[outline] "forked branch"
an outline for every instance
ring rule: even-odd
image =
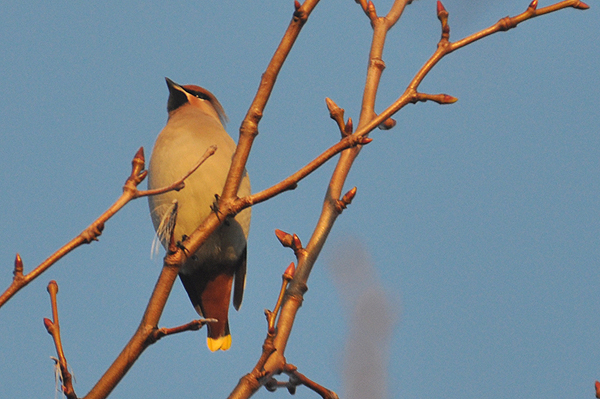
[[[77,399],[72,382],[72,376],[68,369],[68,365],[62,344],[58,314],[57,298],[58,288],[57,282],[53,280],[48,284],[47,289],[50,295],[52,311],[52,320],[44,317],[44,324],[48,332],[53,338],[58,357],[57,364],[60,374],[61,390],[68,399]]]
[[[449,53],[496,32],[507,30],[528,19],[568,7],[583,9],[589,8],[586,4],[578,0],[566,0],[538,10],[536,0],[532,2],[525,12],[514,17],[502,19],[490,28],[485,29],[455,43],[449,41],[450,33],[447,11],[438,2],[438,17],[442,24],[442,35],[436,51],[418,72],[402,95],[379,115],[375,113],[374,106],[381,75],[385,65],[381,57],[387,33],[400,17],[409,0],[396,0],[386,18],[378,17],[373,2],[364,0],[357,0],[370,21],[374,31],[370,53],[370,59],[364,91],[360,119],[356,132],[352,133],[351,123],[344,123],[343,111],[330,100],[327,101],[332,117],[336,122],[344,140],[355,137],[365,139],[368,134],[378,126],[389,127],[393,125],[389,118],[408,104],[423,101],[434,101],[440,104],[450,104],[456,102],[457,98],[444,94],[426,94],[417,91],[418,86],[439,60]],[[275,330],[276,334],[273,341],[273,331],[270,325],[265,344],[272,341],[276,350],[269,355],[264,350],[260,360],[269,357],[263,369],[257,370],[241,379],[229,398],[248,398],[263,384],[273,383],[272,376],[286,371],[285,351],[297,312],[303,301],[303,296],[307,289],[307,281],[313,266],[337,217],[343,208],[340,204],[349,203],[355,192],[340,198],[347,175],[362,146],[350,146],[343,151],[331,178],[320,218],[309,242],[298,261],[296,273],[286,292],[283,305]],[[290,176],[289,187],[296,183]],[[257,195],[253,199],[257,201],[263,197]]]
[[[283,37],[270,62],[262,76],[257,92],[240,127],[238,144],[221,198],[225,202],[236,197],[247,160],[254,140],[258,133],[258,125],[271,94],[279,73],[299,34],[319,0],[307,0],[302,4],[295,0],[293,17]]]

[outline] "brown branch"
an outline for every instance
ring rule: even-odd
[[[187,260],[187,253],[195,253],[196,250],[185,251],[178,247],[173,236],[177,216],[175,212],[174,218],[175,222],[171,224],[169,233],[170,239],[167,254],[164,259],[163,266],[157,282],[138,328],[132,337],[115,360],[86,396],[85,399],[97,399],[106,398],[121,380],[147,347],[154,343],[163,336],[185,331],[197,330],[206,322],[212,320],[196,320],[179,327],[168,329],[158,329],[157,327],[181,265]],[[209,149],[205,155],[204,160],[210,156],[210,152],[214,150]],[[202,245],[203,241],[199,240],[197,246]],[[190,171],[184,178],[190,175]]]
[[[324,399],[339,399],[338,395],[334,392],[313,381],[301,373],[297,371],[297,367],[291,364],[285,364],[282,371],[289,376],[288,381],[279,381],[272,377],[267,380],[265,384],[265,387],[268,391],[273,392],[280,388],[287,388],[288,392],[293,396],[296,392],[296,387],[300,385],[304,385],[318,394]]]
[[[341,152],[347,149],[367,144],[373,140],[365,137],[365,134],[352,134],[345,137],[340,141],[329,148],[312,161],[282,181],[266,189],[239,200],[245,203],[244,207],[250,205],[254,205],[265,201],[285,191],[294,189],[300,181],[313,172],[332,158]],[[352,126],[351,119],[345,127]]]
[[[347,136],[346,127],[344,120],[344,109],[340,108],[332,99],[326,98],[326,104],[328,109],[330,113],[330,118],[337,122],[342,138]]]
[[[284,191],[294,188],[298,181],[309,174],[337,153],[348,146],[354,146],[364,141],[360,138],[352,138],[343,143],[340,147],[329,151],[312,162],[300,171],[276,185],[257,194],[242,198],[237,198],[237,193],[249,154],[254,140],[258,133],[258,125],[273,88],[278,75],[302,28],[319,0],[307,0],[302,5],[295,1],[293,17],[281,41],[263,75],[254,99],[240,127],[239,139],[222,194],[218,200],[218,207],[220,216],[213,212],[199,226],[183,243],[190,253],[195,253],[206,239],[210,236],[227,217],[234,215],[244,209],[257,203],[262,202]]]
[[[585,10],[590,6],[579,0],[565,0],[537,10],[537,0],[534,0],[523,13],[513,17],[506,17],[501,19],[495,24],[489,27],[455,42],[449,42],[449,27],[447,23],[448,15],[441,2],[438,2],[438,17],[442,24],[442,37],[438,45],[438,49],[419,71],[410,84],[408,88],[416,92],[416,90],[424,78],[437,63],[446,55],[454,51],[499,31],[505,31],[514,28],[520,23],[529,19],[566,8],[573,8]],[[447,35],[443,34],[447,29]]]
[[[0,297],[0,308],[21,289],[39,276],[67,254],[82,245],[97,241],[102,232],[107,221],[130,201],[141,197],[159,194],[169,191],[183,189],[184,181],[209,157],[216,151],[216,146],[208,148],[195,166],[184,176],[176,182],[167,187],[155,190],[140,191],[136,187],[146,178],[145,161],[143,148],[139,148],[132,161],[132,170],[123,187],[123,194],[103,214],[77,236],[67,243],[30,272],[23,276],[23,263],[21,257],[17,253],[15,262],[14,277],[12,283]]]
[[[588,7],[578,0],[568,0],[536,11],[535,0],[526,12],[516,17],[502,19],[493,27],[475,34],[456,43],[449,43],[449,27],[447,23],[447,15],[439,15],[442,22],[442,36],[436,52],[424,65],[410,83],[404,94],[378,116],[373,109],[382,71],[386,67],[381,58],[387,33],[400,17],[406,5],[412,2],[407,0],[396,0],[386,18],[377,17],[373,3],[358,0],[371,22],[374,31],[359,123],[356,133],[344,138],[338,145],[353,137],[363,138],[374,129],[379,126],[389,127],[394,125],[387,120],[407,104],[422,101],[434,101],[444,105],[455,102],[457,98],[444,94],[433,95],[417,92],[418,86],[433,67],[442,57],[457,49],[497,31],[509,29],[527,19],[564,8],[571,7],[583,9]],[[298,267],[294,278],[288,287],[279,319],[277,325],[274,345],[276,349],[267,361],[263,370],[266,376],[265,382],[270,381],[273,375],[281,373],[285,368],[286,363],[284,353],[296,315],[303,301],[303,296],[307,289],[306,284],[312,268],[337,217],[355,194],[353,189],[340,200],[342,189],[349,171],[360,150],[360,145],[347,147],[342,153],[330,181],[320,218],[307,247],[298,257]],[[255,203],[268,198],[277,190],[295,187],[299,177],[317,162],[317,160],[277,185],[251,197],[251,202]],[[348,131],[339,115],[333,115],[332,108],[338,108],[333,102],[327,101],[332,117],[337,123],[343,135]],[[247,396],[241,395],[239,384],[230,397],[235,398],[249,397],[255,390],[243,390]],[[261,381],[254,381],[254,387]],[[266,340],[271,339],[270,333]],[[320,156],[326,156],[327,151]]]
[[[451,52],[499,31],[505,31],[514,28],[520,23],[532,18],[560,10],[566,8],[574,8],[584,10],[590,8],[587,4],[579,0],[565,0],[537,10],[537,0],[534,0],[527,9],[526,11],[512,18],[508,17],[502,18],[495,24],[488,28],[467,37],[457,42],[451,44]]]
[[[267,374],[264,369],[265,365],[268,360],[276,350],[273,344],[274,335],[269,334],[263,343],[261,355],[257,363],[251,372],[241,377],[236,387],[228,397],[228,399],[241,399],[248,398],[254,394],[263,385],[268,381]]]
[[[297,367],[291,364],[286,364],[284,368],[285,373],[290,376],[290,380],[287,386],[293,385],[294,387],[301,384],[307,387],[312,390],[318,394],[324,399],[339,399],[338,395],[334,392],[328,389],[313,381],[301,373],[297,371]]]
[[[376,96],[383,71],[385,68],[385,64],[383,60],[383,50],[388,31],[392,28],[399,19],[403,12],[406,5],[411,3],[413,0],[396,0],[388,13],[385,17],[381,17],[371,18],[371,24],[373,28],[373,33],[371,47],[369,57],[369,63],[362,103],[359,126],[363,123],[373,118],[376,115],[374,111]],[[376,11],[373,6],[373,12]],[[368,5],[372,5],[370,1]]]
[[[285,300],[277,325],[277,336],[270,333],[265,341],[261,357],[251,373],[243,377],[231,396],[236,398],[249,397],[274,374],[286,371],[284,353],[297,311],[302,303],[308,277],[316,259],[337,217],[349,200],[340,197],[342,188],[353,161],[358,154],[361,144],[367,144],[366,135],[409,102],[435,100],[435,96],[418,93],[417,88],[427,74],[444,55],[497,31],[506,30],[527,19],[566,7],[587,8],[581,1],[569,0],[538,10],[533,6],[517,17],[500,20],[489,32],[485,30],[455,43],[449,43],[449,27],[447,37],[443,36],[437,51],[417,74],[404,94],[381,114],[377,116],[374,111],[375,98],[381,74],[385,65],[381,59],[385,35],[398,19],[408,1],[397,0],[388,15],[383,20],[377,16],[371,1],[365,6],[374,28],[373,41],[360,121],[356,132],[348,136],[303,169],[277,185],[254,196],[237,199],[236,194],[253,141],[258,133],[258,125],[278,74],[296,38],[318,0],[308,0],[303,6],[296,2],[294,16],[283,39],[264,75],[255,98],[240,128],[240,138],[219,206],[222,214],[231,215],[246,207],[269,198],[279,192],[293,187],[301,179],[340,151],[344,151],[332,176],[320,219],[306,250],[298,254],[298,270],[286,292]],[[110,393],[148,345],[152,343],[152,338],[178,271],[187,255],[171,246],[165,259],[162,271],[138,329],[119,356],[86,397],[91,398],[104,398]],[[139,192],[136,187],[146,176],[143,165],[143,154],[140,161],[136,154],[132,174],[125,184],[123,196],[111,208],[74,240],[82,240],[69,249],[70,243],[56,252],[56,258],[44,268],[40,265],[24,277],[21,257],[15,259],[14,279],[7,293],[14,286],[25,283],[11,293],[0,296],[0,306],[22,287],[71,250],[82,244],[96,240],[107,220],[131,199],[156,192]],[[222,222],[214,212],[189,239],[188,251],[193,254],[202,243]],[[180,183],[169,189],[181,189]],[[348,122],[343,130],[348,133]]]
[[[170,239],[162,270],[141,321],[137,330],[118,356],[92,389],[85,397],[85,399],[97,399],[106,398],[121,380],[146,348],[155,342],[163,336],[185,331],[199,329],[205,322],[213,320],[197,320],[182,326],[170,329],[158,329],[157,326],[181,266],[187,259],[189,254],[194,254],[212,233],[225,220],[220,218],[213,212],[184,242],[183,246],[176,244],[173,234],[175,228],[176,218],[176,212],[174,216],[175,222],[170,225]],[[203,162],[214,153],[215,147],[210,147],[196,166],[181,179],[181,182],[186,178]],[[234,214],[233,207],[219,211],[226,215]],[[169,187],[178,187],[177,182]],[[148,191],[140,194],[149,195]],[[150,194],[156,194],[153,190]]]
[[[138,191],[136,198],[146,196],[150,196],[157,195],[172,191],[179,191],[185,187],[185,180],[193,173],[211,156],[217,151],[217,145],[213,145],[208,147],[206,151],[194,166],[181,178],[177,181],[166,187],[150,190]]]
[[[232,201],[236,197],[253,142],[258,134],[258,125],[270,96],[279,73],[300,32],[319,0],[307,0],[301,5],[296,1],[294,5],[295,10],[291,21],[281,41],[264,73],[253,101],[240,127],[238,143],[219,204]]]
[[[285,292],[289,283],[292,279],[294,275],[295,271],[295,266],[292,261],[285,271],[282,276],[282,284],[278,298],[275,306],[273,312],[265,308],[265,315],[267,319],[268,327],[268,336],[274,336],[276,332],[275,329],[275,322],[280,309],[284,298]],[[293,236],[297,238],[296,234]]]
[[[275,233],[277,237],[280,242],[284,247],[292,249],[297,259],[299,256],[299,251],[304,251],[300,238],[295,234],[290,234],[276,228]]]
[[[197,319],[183,325],[171,328],[161,328],[155,329],[149,337],[150,343],[154,343],[162,338],[166,336],[172,335],[188,331],[196,331],[200,329],[205,325],[209,323],[217,322],[217,319],[210,318],[208,319]]]
[[[303,294],[307,291],[306,282],[311,268],[323,245],[337,215],[340,211],[339,201],[340,195],[334,196],[334,185],[330,184],[320,220],[306,251],[297,253],[298,263],[303,265],[304,271],[302,276],[293,279],[286,293],[285,300],[277,325],[277,331],[273,343],[276,350],[269,355],[261,373],[251,373],[243,377],[228,398],[248,398],[261,386],[261,380],[252,377],[267,375],[263,382],[268,381],[270,376],[281,373],[285,364],[284,352],[288,341],[296,314],[303,300]],[[358,144],[365,144],[371,141],[363,136],[355,134],[347,136],[305,167],[280,183],[270,188],[252,196],[247,201],[252,204],[265,200],[284,190],[295,187],[298,181],[343,149],[354,147]],[[240,130],[240,145],[245,136],[245,140],[250,146],[257,133],[257,126],[251,124],[260,120],[260,113],[254,113],[255,120],[251,117],[252,106]],[[344,151],[340,159],[332,180],[343,184],[347,171],[341,173],[343,178],[335,178],[336,174],[340,169],[340,165],[346,164]],[[397,14],[396,21],[407,2],[396,1],[393,7]],[[372,16],[375,10],[370,1],[365,11]],[[396,22],[389,19],[386,23],[389,29]],[[272,334],[268,334],[265,344],[273,339]],[[240,176],[246,159],[243,159],[242,169],[238,172]],[[346,125],[342,132],[349,133]],[[238,151],[244,150],[238,144]],[[404,3],[400,9],[397,4]],[[372,78],[367,81],[379,81]],[[264,349],[261,359],[265,357]],[[232,175],[230,170],[229,181]],[[232,188],[237,190],[237,185]],[[378,65],[376,62],[370,65]],[[248,147],[246,154],[250,151]],[[263,77],[263,82],[267,73]]]
[[[340,201],[349,203],[354,194],[348,194],[345,201],[340,199],[345,180],[355,158],[359,154],[360,145],[343,151],[331,178],[323,206],[322,212],[306,250],[298,260],[298,266],[295,277],[290,283],[277,325],[277,335],[274,342],[277,350],[264,367],[272,374],[277,374],[281,372],[285,363],[284,353],[292,329],[296,314],[302,304],[303,296],[307,289],[306,283],[315,262],[337,217],[343,209],[340,205]],[[374,109],[375,98],[384,64],[381,58],[387,32],[396,22],[401,15],[404,8],[410,1],[402,0],[395,1],[389,14],[384,18],[371,19],[374,30],[369,63],[359,124],[356,132],[341,141],[355,137],[365,137],[374,127],[367,131],[365,127],[367,121],[376,119]],[[387,119],[390,115],[374,125],[376,127]]]
[[[60,371],[60,378],[63,392],[68,399],[77,399],[72,382],[72,376],[68,370],[68,364],[63,350],[60,332],[60,328],[58,315],[57,300],[58,287],[57,282],[53,280],[48,283],[47,289],[50,295],[52,311],[52,320],[44,317],[44,324],[49,334],[53,337],[58,357],[57,361]]]
[[[425,63],[413,78],[404,93],[381,113],[370,120],[365,122],[362,118],[354,135],[360,136],[364,136],[376,128],[401,109],[408,104],[420,101],[432,100],[442,104],[449,104],[455,102],[455,97],[444,95],[430,95],[418,92],[417,89],[426,76],[443,57],[452,52],[467,45],[497,32],[509,29],[526,20],[552,12],[567,8],[574,8],[584,10],[590,7],[580,0],[566,0],[540,9],[536,9],[537,2],[532,2],[534,8],[530,5],[527,10],[523,13],[511,18],[507,17],[502,19],[492,26],[467,37],[456,42],[451,42],[443,37],[438,44],[438,48],[430,58]],[[437,96],[446,96],[445,100],[433,99]],[[365,108],[365,100],[363,97],[363,111]],[[368,78],[366,87],[370,82]]]

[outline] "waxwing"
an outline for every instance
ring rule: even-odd
[[[178,208],[174,233],[174,241],[181,241],[192,233],[209,214],[214,211],[215,195],[221,195],[236,146],[233,140],[225,131],[224,124],[227,118],[221,105],[209,91],[194,85],[181,86],[166,78],[169,94],[167,106],[168,121],[156,140],[152,153],[148,170],[148,188],[153,189],[167,186],[184,176],[198,161],[210,145],[217,145],[217,151],[209,158],[186,180],[184,189],[149,197],[149,206],[154,227],[163,246],[167,247],[169,238],[162,234],[163,227],[168,224],[175,200]],[[233,305],[237,311],[242,303],[246,272],[246,242],[250,224],[251,212],[249,207],[222,224],[208,239],[194,255],[190,256],[179,272],[180,278],[195,309],[201,317],[218,319],[217,323],[207,323],[208,331],[207,345],[211,351],[226,350],[232,345],[228,319],[228,312],[233,284]],[[237,195],[246,196],[251,193],[249,177],[245,172]]]

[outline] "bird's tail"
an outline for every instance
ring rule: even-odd
[[[225,273],[220,273],[223,269],[218,266],[211,272],[200,269],[190,276],[180,272],[180,278],[193,305],[200,316],[209,319],[216,319],[216,321],[206,325],[208,332],[207,346],[211,351],[222,350],[228,350],[231,345],[231,338],[228,319],[228,311],[231,293],[233,278],[232,272],[225,270]]]
[[[207,345],[209,349],[213,352],[219,350],[228,350],[231,346],[232,338],[231,340],[231,335],[228,333],[227,335],[218,337],[219,338],[211,338],[210,335],[207,339]]]

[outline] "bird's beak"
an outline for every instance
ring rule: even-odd
[[[177,84],[167,77],[165,77],[166,82],[169,90],[169,97],[167,105],[167,110],[170,112],[175,109],[176,109],[184,103],[188,101],[187,98],[188,95],[181,85]]]
[[[176,83],[167,77],[165,77],[166,82],[169,90],[171,92],[173,92],[173,90],[181,91],[185,91],[184,90],[182,86]]]

